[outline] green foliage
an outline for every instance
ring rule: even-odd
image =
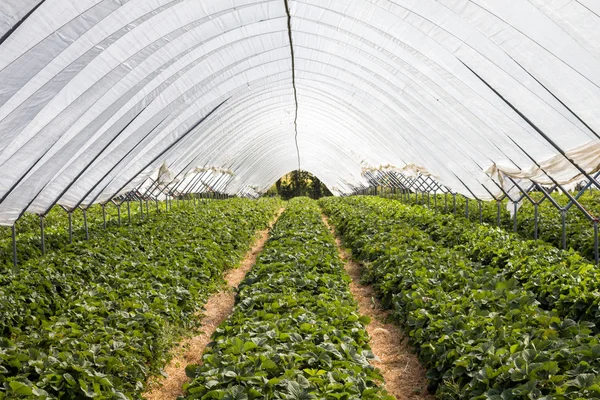
[[[159,373],[167,358],[175,336],[196,326],[198,320],[195,316],[211,293],[219,289],[223,283],[222,275],[225,270],[236,265],[249,246],[257,229],[265,228],[279,206],[275,200],[232,200],[203,203],[197,210],[190,206],[179,208],[167,214],[154,215],[142,224],[100,231],[88,242],[80,242],[23,265],[19,272],[5,271],[0,277],[0,399],[35,398],[81,399],[86,398],[111,399],[139,398],[149,375]]]
[[[408,207],[395,207],[389,217],[395,220],[400,219],[420,229],[441,245],[446,247],[455,248],[472,261],[496,268],[508,279],[513,278],[522,284],[524,288],[534,293],[542,308],[556,310],[559,316],[593,323],[594,332],[600,332],[600,326],[595,325],[600,317],[600,271],[576,253],[572,251],[562,251],[544,242],[524,240],[517,235],[495,227],[470,222],[463,218],[456,218],[451,215],[440,215],[418,206]]]
[[[28,261],[42,256],[40,240],[40,220],[37,214],[26,213],[16,222],[18,262],[22,264]],[[45,227],[46,247],[48,251],[57,251],[69,245],[68,222],[68,215],[61,207],[56,206],[46,215],[44,223]],[[13,264],[12,243],[12,231],[10,227],[0,227],[0,271],[12,268]],[[97,231],[103,230],[103,213],[100,205],[93,205],[87,211],[88,228],[91,235],[96,235]],[[85,239],[83,214],[81,210],[77,210],[72,215],[74,241],[80,241]],[[118,223],[118,210],[115,205],[111,204],[105,206],[108,228],[117,227]],[[130,211],[133,225],[143,223],[140,218],[140,207],[138,202],[131,202]],[[128,224],[127,207],[124,203],[121,207],[121,216],[122,224]],[[156,212],[156,205],[152,202],[148,209],[151,215]],[[160,203],[159,207],[164,213],[165,203]],[[145,204],[143,204],[144,216],[146,212]]]
[[[525,242],[498,229],[480,227],[446,216],[437,216],[432,212],[419,207],[407,207],[397,202],[375,198],[321,199],[322,205],[356,257],[366,263],[365,280],[375,286],[385,306],[391,309],[395,318],[404,326],[418,350],[420,358],[428,368],[428,376],[439,397],[445,399],[583,399],[600,398],[600,344],[595,325],[581,316],[572,316],[574,304],[582,305],[577,281],[564,282],[559,280],[583,273],[579,268],[571,275],[568,271],[569,263],[582,258],[547,246],[532,247],[533,242]],[[540,264],[547,256],[553,263],[563,256],[564,268],[558,265],[556,287],[552,291],[550,275],[556,264]],[[555,306],[545,303],[540,299],[554,299]],[[598,291],[591,287],[585,300]],[[575,292],[563,291],[569,284]]]
[[[216,330],[210,348],[203,358],[203,365],[188,368],[188,374],[194,380],[185,387],[189,399],[390,399],[376,383],[383,379],[369,363],[373,356],[368,345],[368,337],[363,324],[369,321],[359,315],[356,304],[349,291],[349,279],[338,256],[333,237],[321,220],[320,211],[315,203],[307,199],[296,198],[290,202],[288,210],[281,216],[255,266],[240,286],[235,308],[231,317]]]
[[[278,181],[270,191],[272,194],[274,192],[280,195],[283,199],[288,200],[294,197],[298,197],[303,196],[318,199],[325,196],[333,196],[329,190],[317,177],[306,171],[294,171]]]
[[[573,205],[566,216],[566,230],[567,248],[572,248],[589,260],[594,260],[594,238],[593,224]],[[560,211],[547,198],[538,207],[538,238],[555,246],[562,249],[562,219]],[[525,198],[517,213],[517,232],[525,238],[534,239],[535,215],[535,207]],[[588,191],[578,200],[592,215],[600,216],[600,192],[595,189],[592,193]],[[482,221],[497,227],[498,206],[496,202],[482,202]],[[506,208],[508,200],[504,199],[500,206],[500,227],[512,232],[514,228],[514,222]],[[437,195],[437,211],[443,213],[453,213],[454,207],[452,196]],[[433,194],[427,201],[427,196],[418,195],[416,198],[414,194],[410,196],[410,204],[429,205],[430,208],[434,208],[435,200]],[[479,222],[479,206],[477,201],[470,200],[468,205],[470,221]],[[462,196],[456,196],[456,211],[458,217],[466,217],[466,199]],[[562,206],[568,205],[569,199],[565,194],[556,193],[552,195],[556,202]],[[542,200],[543,196],[540,192],[533,192],[529,195],[536,201]]]

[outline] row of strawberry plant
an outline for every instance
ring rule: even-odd
[[[37,214],[25,213],[16,223],[17,259],[19,264],[42,256],[41,241],[40,218]],[[44,227],[46,247],[46,251],[54,251],[62,249],[70,243],[68,214],[59,206],[54,206],[44,219]],[[98,204],[92,206],[86,210],[86,215],[89,235],[94,235],[96,231],[103,229],[105,216],[107,228],[117,227],[119,223],[119,211],[115,205],[107,204],[104,209]],[[120,214],[121,224],[139,224],[144,222],[141,215],[154,214],[158,208],[163,212],[167,206],[164,202],[152,203],[147,205],[132,201],[129,205],[123,203],[120,208]],[[0,230],[0,270],[13,267],[13,255],[12,228],[2,226]],[[85,239],[85,233],[83,212],[78,210],[72,213],[72,228],[74,241],[80,241]]]
[[[593,224],[574,206],[568,212],[566,218],[566,241],[567,247],[576,250],[589,260],[595,260]],[[560,211],[547,199],[538,205],[538,238],[559,248],[563,247],[562,219]],[[454,201],[452,195],[437,195],[437,202],[431,194],[429,199],[424,195],[403,196],[403,201],[412,204],[426,205],[430,208],[437,208],[438,212],[450,214],[455,212]],[[517,232],[526,239],[533,239],[535,227],[535,207],[525,198],[517,213]],[[481,205],[481,220],[496,227],[498,223],[498,206],[496,202],[483,201]],[[593,215],[600,215],[600,194],[597,190],[591,193],[587,192],[578,200]],[[514,219],[507,210],[507,205],[512,208],[512,204],[505,199],[500,204],[500,226],[509,231],[514,231]],[[477,201],[470,200],[468,204],[468,219],[475,222],[480,221],[479,205]],[[466,216],[467,203],[465,197],[458,195],[456,199],[456,216]],[[569,203],[568,197],[563,194],[557,193],[551,195],[557,203],[563,207]],[[544,196],[540,193],[533,192],[529,195],[536,201],[540,201]]]
[[[196,314],[211,293],[219,289],[223,283],[222,273],[236,264],[248,248],[258,229],[265,228],[279,206],[276,200],[232,200],[204,204],[196,210],[191,207],[182,207],[167,214],[154,215],[144,224],[127,226],[99,232],[90,241],[80,242],[23,265],[19,271],[7,271],[0,276],[0,398],[122,398],[139,398],[147,377],[160,371],[176,338],[197,324]]]
[[[394,220],[403,220],[426,232],[436,241],[447,247],[456,247],[470,259],[501,270],[507,278],[514,277],[528,290],[534,293],[544,309],[556,309],[558,315],[580,321],[586,321],[596,324],[600,316],[600,270],[581,257],[578,253],[563,251],[544,242],[523,240],[518,236],[507,231],[486,225],[481,225],[448,215],[437,215],[431,211],[419,206],[406,207],[390,201],[382,199],[370,202],[378,209],[385,208],[388,217]],[[600,326],[593,326],[596,332],[600,331]]]
[[[374,285],[385,306],[393,310],[394,317],[405,327],[423,362],[428,367],[428,376],[439,397],[445,399],[581,399],[600,398],[600,340],[592,332],[590,323],[561,318],[555,312],[541,309],[535,295],[516,280],[508,277],[501,268],[474,262],[458,248],[449,248],[434,240],[414,222],[420,218],[399,218],[397,212],[408,214],[420,210],[377,198],[321,199],[321,204],[355,256],[365,263],[364,280]]]
[[[369,318],[360,316],[349,289],[349,279],[338,256],[333,237],[322,221],[320,210],[315,202],[306,198],[297,198],[292,200],[272,231],[271,236],[253,269],[241,284],[233,314],[216,330],[211,347],[203,357],[203,365],[188,367],[188,374],[193,380],[185,387],[188,399],[352,399],[377,399],[390,398],[377,384],[383,378],[368,362],[374,357],[370,350],[364,325]]]

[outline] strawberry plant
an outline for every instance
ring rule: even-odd
[[[574,206],[568,212],[566,220],[566,230],[567,248],[573,249],[589,260],[594,260],[594,243],[592,223]],[[538,207],[538,238],[562,250],[562,232],[561,213],[547,198]],[[517,232],[525,239],[534,239],[535,207],[525,198],[517,213]],[[454,210],[454,206],[452,196],[437,195],[436,203],[432,194],[427,202],[427,197],[411,195],[409,201],[405,195],[403,199],[413,205],[427,205],[433,209],[437,203],[437,212],[451,214]],[[593,215],[600,215],[600,191],[585,192],[578,200]],[[497,226],[498,210],[496,202],[483,201],[482,206],[482,221],[493,226]],[[504,199],[501,204],[500,211],[500,226],[510,232],[514,231],[514,221],[507,210],[508,201]],[[466,199],[462,196],[456,196],[456,216],[463,219],[466,215]],[[479,222],[479,207],[477,201],[469,201],[468,206],[469,211],[468,216],[471,221]],[[557,203],[563,206],[569,204],[569,199],[565,194],[555,193],[551,195]],[[544,198],[540,192],[532,192],[528,194],[537,202]]]
[[[432,212],[407,207],[396,202],[373,198],[350,198],[346,199],[323,199],[321,203],[354,255],[365,263],[364,280],[374,285],[385,306],[391,309],[398,322],[404,326],[428,371],[428,376],[439,397],[445,399],[583,399],[600,398],[600,339],[595,333],[593,323],[584,320],[578,321],[560,315],[555,311],[542,308],[536,294],[519,279],[506,273],[503,268],[471,259],[460,245],[449,244],[455,237],[449,232],[435,234],[421,228]]]
[[[152,215],[146,223],[100,231],[87,242],[79,242],[24,264],[19,271],[6,270],[0,277],[0,399],[35,398],[81,399],[86,398],[118,399],[139,398],[149,375],[160,372],[177,337],[199,324],[196,315],[209,295],[221,287],[223,271],[236,265],[247,250],[257,230],[265,228],[279,206],[276,200],[230,200],[203,204],[198,209],[182,207],[166,214]]]
[[[42,253],[40,242],[40,222],[38,214],[25,213],[16,223],[17,243],[17,258],[20,265],[30,260],[41,257]],[[55,206],[44,218],[46,247],[48,251],[58,251],[69,244],[68,217],[66,212],[59,206]],[[0,271],[11,268],[13,264],[12,243],[12,231],[10,227],[0,227]],[[92,206],[86,211],[87,215],[89,234],[93,236],[98,231],[103,230],[103,215],[101,206],[96,204]],[[75,241],[85,240],[85,231],[82,211],[78,210],[72,213],[73,235]],[[108,204],[105,208],[107,227],[112,228],[118,226],[118,212],[116,206]],[[130,209],[132,224],[138,224],[146,222],[140,220],[140,210],[139,203],[131,202]],[[121,224],[129,224],[127,207],[124,203],[121,207]],[[154,214],[157,207],[153,204],[147,208],[150,214]],[[165,203],[160,203],[159,208],[164,211]],[[147,215],[144,204],[144,215]]]
[[[364,326],[368,319],[360,316],[349,289],[349,279],[338,256],[333,237],[322,221],[320,211],[315,202],[305,198],[296,198],[289,203],[289,207],[281,216],[255,266],[240,286],[233,315],[216,330],[211,347],[203,357],[203,365],[188,367],[188,374],[193,380],[185,386],[187,399],[392,399],[378,386],[383,377],[368,363],[373,358]]]
[[[501,229],[487,225],[481,225],[450,215],[437,215],[431,211],[419,206],[394,206],[394,202],[384,200],[371,202],[379,210],[383,207],[388,218],[394,221],[403,220],[427,233],[433,239],[444,246],[457,249],[471,260],[497,269],[508,278],[515,278],[528,290],[535,294],[544,309],[555,309],[559,316],[592,323],[595,332],[600,331],[600,326],[594,326],[600,317],[600,270],[572,251],[562,251],[544,242],[522,240],[519,236]]]

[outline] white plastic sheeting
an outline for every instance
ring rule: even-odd
[[[580,170],[560,156],[559,148],[572,155],[572,161],[587,172],[598,170],[597,148],[600,117],[600,2],[593,0],[277,0],[1,0],[0,5],[0,167],[0,224],[11,225],[25,210],[43,214],[56,202],[70,208],[105,201],[145,184],[164,165],[178,182],[166,185],[174,190],[205,190],[208,184],[233,195],[263,192],[281,176],[299,166],[314,173],[339,195],[367,182],[361,173],[365,165],[419,166],[454,191],[486,200],[500,192],[498,174],[488,173],[494,165],[531,179],[548,180],[547,175],[578,176]],[[548,160],[557,167],[539,174],[527,173]],[[298,161],[296,145],[294,87],[297,92]]]

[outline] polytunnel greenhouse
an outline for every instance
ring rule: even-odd
[[[0,399],[408,399],[567,400],[600,399],[600,264],[598,228],[600,209],[600,0],[0,0]]]

